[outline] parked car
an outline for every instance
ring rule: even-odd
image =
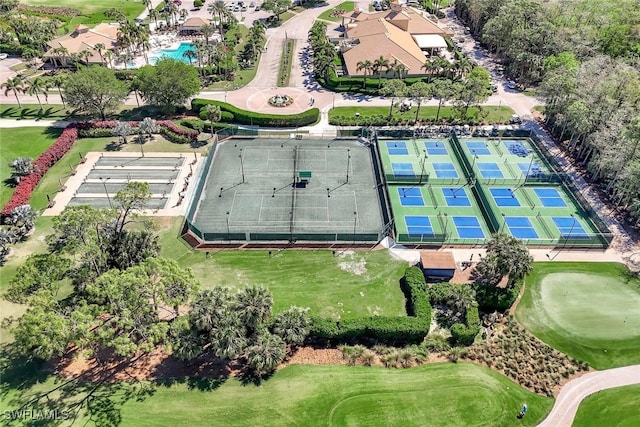
[[[511,116],[509,120],[509,123],[514,124],[518,124],[522,123],[522,118],[521,120],[520,116],[514,114],[514,115]]]
[[[6,53],[0,53],[0,60],[4,60],[4,59],[8,58],[8,54]]]
[[[507,87],[510,89],[516,89],[517,87],[516,83],[512,80],[509,80],[507,84]]]
[[[491,84],[491,89],[492,93],[496,93],[498,90],[498,86],[495,84]]]

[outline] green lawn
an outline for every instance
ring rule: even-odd
[[[572,427],[598,427],[602,426],[633,427],[640,425],[640,385],[631,385],[602,391],[587,397],[580,405]]]
[[[455,364],[439,363],[401,370],[378,367],[322,366],[293,365],[285,368],[259,386],[244,384],[234,378],[220,381],[195,378],[181,378],[160,383],[132,383],[106,384],[94,391],[90,415],[84,406],[75,421],[77,425],[162,426],[190,425],[259,426],[425,426],[535,426],[551,408],[553,400],[530,393],[503,376],[486,368],[466,363]],[[3,393],[0,410],[15,410],[37,392],[54,388],[54,378],[36,377],[38,370],[33,368],[26,377],[19,377],[20,369],[16,367],[15,372],[4,376]],[[71,394],[54,393],[46,403],[49,409],[57,408],[60,412],[88,391],[86,384],[75,384]],[[516,414],[525,402],[530,410],[523,421],[516,420]],[[38,408],[38,403],[29,402],[30,407]],[[71,425],[70,420],[60,425]]]
[[[9,166],[10,162],[18,157],[29,157],[34,159],[48,148],[62,132],[62,129],[38,127],[30,127],[26,128],[19,128],[3,129],[2,131],[0,154],[0,179],[2,182],[2,186],[0,190],[0,205],[4,205],[10,198],[14,190],[10,179],[12,170]]]
[[[142,12],[145,7],[141,0],[57,0],[53,2],[50,0],[25,0],[20,3],[35,6],[52,6],[73,8],[77,10],[81,13],[74,17],[62,17],[58,16],[58,19],[63,19],[65,24],[58,33],[62,34],[70,32],[74,26],[79,24],[94,25],[101,22],[112,22],[114,18],[105,16],[104,12],[109,9],[115,8],[126,16],[131,20],[135,18]]]
[[[331,9],[325,11],[318,16],[318,18],[323,20],[335,22],[341,22],[342,18],[340,17],[331,17],[332,12],[339,10],[346,12],[354,11],[355,2],[351,1],[340,3],[340,4]]]
[[[526,290],[516,310],[517,320],[539,338],[557,349],[598,369],[603,369],[640,363],[640,280],[633,278],[624,265],[613,263],[536,263],[533,272],[526,278]]]
[[[203,252],[194,252],[187,255],[188,250],[182,242],[170,239],[178,233],[179,225],[175,224],[168,229],[169,236],[160,238],[163,245],[163,256],[177,258],[182,266],[191,268],[203,287],[208,288],[219,286],[238,288],[253,284],[263,284],[274,294],[274,311],[279,312],[293,305],[311,308],[310,314],[331,317],[349,318],[372,315],[405,316],[404,299],[398,281],[409,264],[392,258],[387,251],[362,251],[350,252],[334,257],[329,250],[306,251],[286,250],[269,256],[267,251],[239,251],[227,250],[213,253],[207,258]]]
[[[58,120],[67,120],[73,118],[74,114],[73,110],[64,108],[62,105],[56,104],[43,104],[43,109],[41,112],[38,104],[22,104],[22,109],[16,104],[4,104],[0,109],[0,118],[9,119],[35,119]]]
[[[340,116],[350,118],[354,118],[356,113],[360,113],[360,120],[374,116],[379,116],[388,117],[390,102],[388,106],[382,106],[364,107],[360,106],[340,107],[332,108],[329,112],[329,120],[331,124],[332,118]],[[502,106],[483,106],[482,111],[485,115],[483,121],[493,123],[508,123],[509,119],[514,112],[510,107]],[[431,121],[435,119],[437,111],[437,106],[424,106],[420,108],[419,119],[425,121]],[[413,120],[415,117],[415,106],[409,112],[402,113],[395,107],[392,116],[405,120]],[[445,106],[440,109],[440,119],[447,119],[457,117],[457,114],[452,107]],[[468,112],[467,117],[475,120],[478,113],[479,107],[470,107]]]

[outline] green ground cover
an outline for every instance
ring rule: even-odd
[[[354,252],[348,251],[342,254],[337,250],[335,258],[330,250],[306,251],[286,250],[278,253],[274,251],[270,258],[267,251],[235,251],[227,250],[213,253],[207,258],[203,252],[194,252],[185,257],[184,245],[180,241],[171,243],[172,250],[163,250],[163,254],[171,258],[174,253],[182,266],[191,268],[204,289],[219,286],[239,288],[252,284],[263,284],[274,294],[274,311],[279,312],[293,305],[310,308],[310,315],[329,317],[351,318],[374,315],[405,316],[404,298],[399,285],[399,280],[407,266],[406,262],[393,259],[387,251]],[[175,227],[169,233],[175,233]]]
[[[15,104],[3,104],[0,108],[0,118],[8,119],[63,120],[71,121],[74,120],[86,120],[91,119],[86,116],[78,113],[74,110],[67,108],[60,104],[43,104],[43,108],[41,112],[38,104],[22,104],[22,108]],[[141,120],[146,117],[157,118],[166,118],[159,107],[151,106],[144,106],[138,107],[126,105],[120,105],[115,113],[107,116],[107,119],[134,120]],[[57,91],[51,93],[57,94]]]
[[[532,394],[506,378],[486,368],[466,363],[455,364],[439,363],[401,370],[378,367],[322,366],[291,365],[258,386],[244,384],[234,378],[222,382],[197,378],[177,379],[156,383],[131,383],[105,384],[95,391],[89,415],[84,406],[75,422],[85,425],[156,426],[205,425],[255,426],[257,419],[261,426],[350,426],[383,425],[424,426],[427,419],[429,425],[464,426],[535,426],[551,408],[553,400]],[[32,370],[26,377],[4,375],[3,394],[0,410],[13,410],[29,400],[35,393],[53,388],[56,379],[37,375],[39,370]],[[55,393],[49,396],[46,408],[69,408],[72,402],[86,395],[90,387],[78,383],[71,394]],[[516,421],[516,415],[525,401],[530,409],[524,420]],[[71,425],[70,419],[60,425]]]
[[[342,18],[338,16],[334,17],[330,15],[336,11],[341,11],[348,12],[353,11],[355,6],[355,2],[351,1],[340,3],[340,4],[330,9],[325,11],[318,16],[318,19],[335,22],[341,22]]]
[[[2,206],[10,199],[14,189],[11,177],[12,169],[8,166],[16,157],[28,157],[34,159],[48,148],[62,132],[63,129],[32,127],[20,128],[3,129],[1,140],[2,147],[0,150],[0,181],[2,181],[0,189],[0,205]]]
[[[360,113],[360,120],[365,120],[366,118],[378,116],[388,117],[389,111],[389,106],[375,106],[371,107],[353,106],[347,107],[336,107],[329,110],[329,119],[330,123],[338,117],[354,118],[356,113]],[[470,107],[466,116],[471,120],[475,120],[482,115],[484,122],[493,123],[508,123],[509,119],[515,112],[509,107],[503,106],[485,106],[481,107]],[[433,121],[437,113],[437,106],[422,106],[419,115],[419,120],[426,121]],[[453,107],[447,106],[443,106],[440,111],[440,120],[449,119],[453,121],[458,121],[458,116]],[[394,108],[392,116],[402,120],[415,120],[415,107],[407,112],[401,113],[398,109]]]
[[[640,363],[640,288],[640,281],[629,273],[624,265],[613,263],[536,263],[533,272],[527,277],[525,292],[516,310],[516,316],[519,322],[539,338],[557,349],[598,369],[603,369]]]
[[[29,6],[51,6],[72,8],[77,10],[81,13],[74,17],[56,15],[56,19],[62,20],[64,24],[60,29],[59,34],[69,33],[75,25],[82,24],[91,26],[101,22],[109,22],[114,21],[112,17],[105,16],[104,12],[110,9],[115,8],[126,16],[131,20],[135,18],[142,12],[145,7],[141,0],[57,0],[53,2],[50,0],[26,0],[21,2]]]
[[[572,427],[598,427],[606,425],[620,427],[634,427],[640,425],[640,385],[631,385],[602,391],[587,397],[580,405]]]

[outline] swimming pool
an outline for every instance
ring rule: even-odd
[[[184,52],[189,50],[193,50],[192,44],[189,42],[181,42],[176,49],[160,49],[156,51],[152,52],[152,56],[150,56],[149,60],[150,64],[155,64],[159,59],[163,57],[167,57],[172,58],[189,64],[189,59],[183,56]]]

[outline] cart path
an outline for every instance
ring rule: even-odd
[[[640,383],[640,365],[629,366],[600,371],[595,371],[584,375],[574,380],[568,382],[561,390],[550,413],[538,427],[570,427],[573,422],[580,404],[585,398],[592,394],[603,390]]]

